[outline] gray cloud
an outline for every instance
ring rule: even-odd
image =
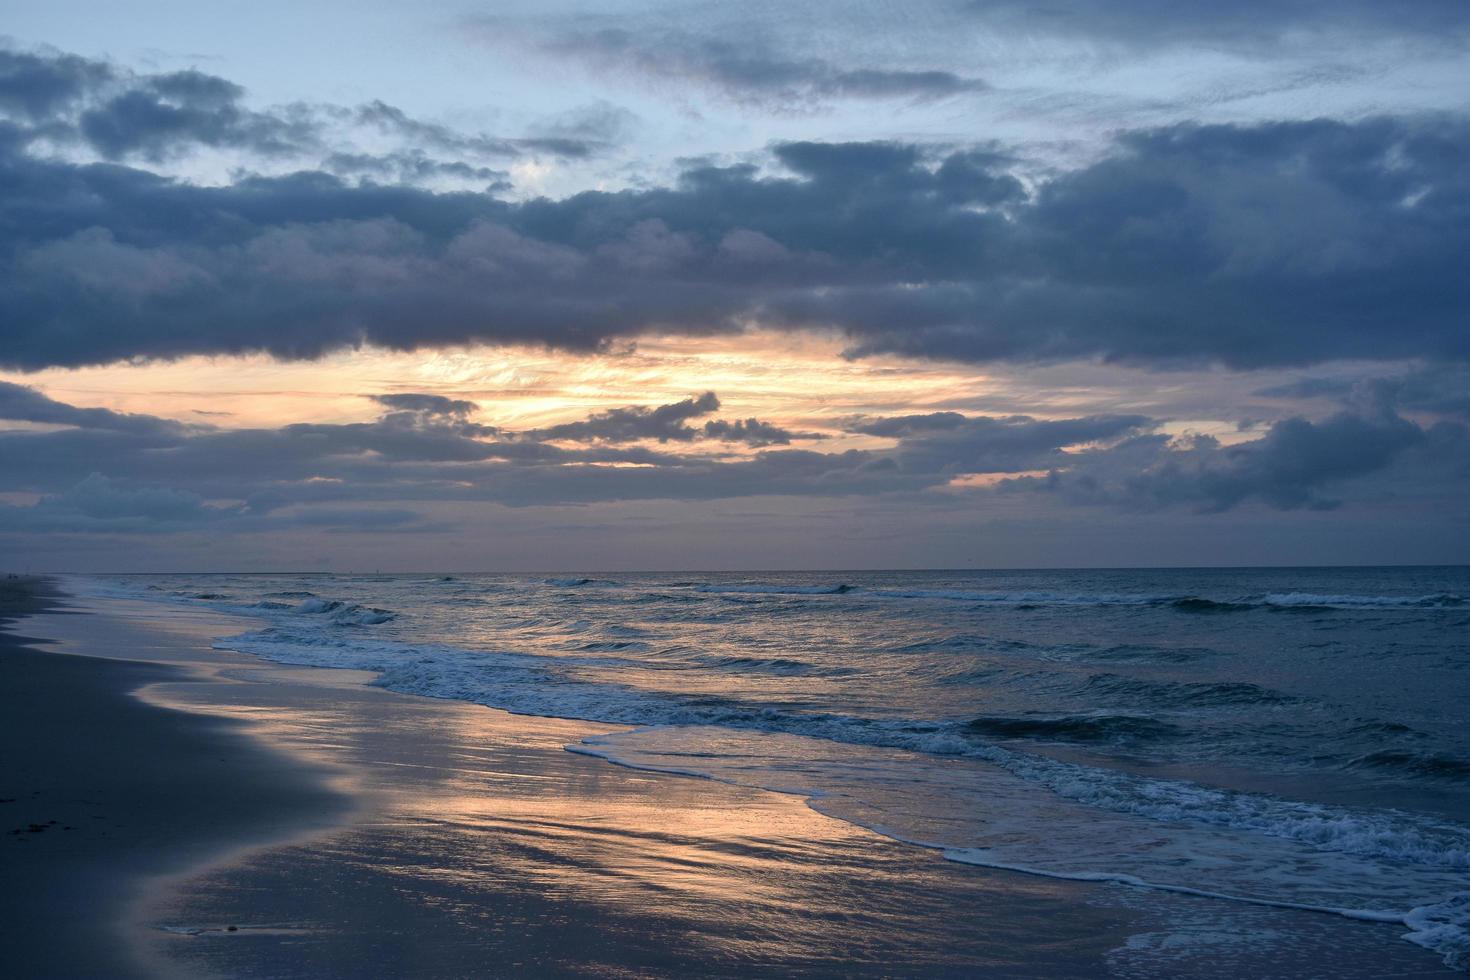
[[[524,436],[529,439],[621,443],[645,440],[687,443],[702,439],[745,444],[756,448],[777,445],[789,445],[793,440],[818,441],[827,438],[823,433],[792,431],[755,418],[731,420],[711,419],[698,428],[688,425],[688,421],[716,412],[721,404],[713,391],[661,406],[633,406],[597,411],[584,420],[526,432]]]
[[[403,152],[375,154],[333,152],[322,159],[320,168],[334,175],[410,184],[415,184],[446,177],[466,181],[482,181],[488,193],[512,189],[508,171],[461,161],[432,158],[418,149]]]
[[[1405,373],[1386,376],[1374,375],[1354,377],[1332,376],[1309,376],[1290,383],[1259,390],[1258,394],[1269,397],[1302,398],[1328,398],[1362,410],[1421,412],[1470,420],[1470,364],[1436,364],[1416,367]]]
[[[0,108],[35,122],[45,122],[64,112],[88,94],[113,80],[115,72],[109,66],[74,55],[53,51],[27,52],[0,47]]]
[[[178,150],[193,145],[247,149],[255,154],[274,156],[301,153],[318,148],[318,126],[304,109],[291,114],[251,112],[240,105],[245,90],[221,78],[191,70],[136,79],[129,87],[81,113],[77,125],[80,135],[105,158],[116,160],[136,154],[150,160],[162,160]]]
[[[354,115],[358,122],[407,140],[417,148],[428,148],[444,152],[489,157],[517,157],[525,153],[539,152],[567,158],[586,158],[606,150],[609,142],[572,131],[554,135],[517,138],[506,138],[477,134],[465,134],[446,126],[413,118],[400,109],[378,99],[358,108]]]
[[[987,90],[984,81],[943,70],[841,65],[818,57],[784,55],[756,36],[731,39],[664,30],[607,28],[596,31],[563,31],[541,40],[542,49],[552,54],[585,62],[599,69],[629,71],[663,81],[691,82],[708,86],[737,101],[781,108],[793,108],[839,99],[934,99]],[[470,24],[481,33],[498,31],[498,23],[481,20]]]
[[[790,329],[837,328],[851,339],[850,356],[890,353],[971,361],[1050,361],[1092,358],[1154,366],[1219,363],[1238,368],[1358,359],[1470,358],[1470,289],[1459,265],[1470,248],[1470,122],[1459,116],[1163,128],[1123,133],[1109,155],[1025,187],[998,148],[957,149],[889,143],[787,143],[772,149],[786,175],[764,175],[752,166],[691,166],[673,186],[508,203],[484,194],[351,184],[317,171],[206,188],[119,166],[84,166],[28,155],[14,122],[0,126],[0,365],[25,369],[154,357],[262,351],[293,359],[366,343],[404,350],[467,342],[530,343],[588,352],[649,330],[705,334],[757,323]]]
[[[185,427],[179,422],[146,415],[119,413],[99,408],[79,408],[54,400],[27,386],[0,381],[0,419],[142,434],[177,433]]]
[[[628,442],[649,439],[665,442],[671,441],[688,442],[698,437],[697,431],[687,425],[687,420],[715,412],[721,404],[713,391],[675,403],[654,407],[635,406],[595,412],[585,420],[532,431],[527,434],[530,438],[546,440]]]
[[[959,412],[946,411],[933,413],[879,418],[862,417],[851,420],[847,426],[848,431],[884,437],[901,437],[928,432],[953,430],[962,427],[968,420]]]
[[[466,400],[452,399],[442,396],[422,393],[392,393],[369,395],[372,400],[387,407],[404,411],[462,418],[478,410],[478,405],[474,402]]]
[[[515,433],[467,421],[467,403],[414,394],[384,396],[386,413],[373,422],[238,430],[182,426],[140,415],[122,426],[32,392],[34,398],[0,402],[2,416],[27,418],[42,415],[71,427],[53,431],[0,431],[0,493],[40,494],[36,505],[3,507],[0,524],[9,529],[138,532],[208,527],[236,532],[305,525],[395,531],[427,526],[417,508],[476,501],[526,507],[642,500],[716,500],[750,496],[845,497],[924,494],[952,505],[996,490],[933,493],[970,474],[1013,474],[999,492],[1044,491],[1056,501],[1139,510],[1180,508],[1214,513],[1254,503],[1271,509],[1330,508],[1341,499],[1334,492],[1376,479],[1389,491],[1401,466],[1418,491],[1459,487],[1470,474],[1470,433],[1454,422],[1423,427],[1394,415],[1340,415],[1318,423],[1296,418],[1277,423],[1260,438],[1227,448],[1205,437],[1174,445],[1149,417],[1121,415],[1057,419],[937,415],[865,420],[861,427],[896,439],[892,448],[827,452],[773,447],[736,459],[719,447],[697,448],[704,433],[686,423],[716,410],[712,394],[670,405],[594,414],[571,431],[589,446],[569,448],[548,444],[554,429]],[[657,439],[660,431],[681,448],[679,453],[604,444],[597,439]],[[758,422],[745,437],[768,435]]]
[[[777,445],[788,445],[794,440],[819,441],[828,437],[821,433],[792,431],[752,417],[733,421],[723,420],[711,420],[704,423],[701,433],[704,438],[730,442],[738,442],[754,447],[763,447]]]
[[[1470,474],[1470,431],[1461,425],[1441,422],[1426,428],[1391,413],[1366,416],[1344,412],[1319,422],[1290,417],[1273,424],[1261,438],[1228,447],[1212,437],[1195,436],[1179,447],[1158,435],[1141,436],[1103,451],[1081,456],[1069,471],[1054,471],[1044,478],[1020,477],[1002,484],[1007,489],[1031,489],[1058,493],[1075,502],[1153,509],[1183,506],[1210,513],[1227,511],[1254,500],[1278,510],[1335,510],[1343,501],[1327,491],[1359,479],[1388,472],[1400,459],[1414,453],[1438,469],[1442,486],[1455,486]]]
[[[245,90],[229,80],[193,69],[159,74],[138,74],[101,62],[49,50],[27,51],[0,46],[0,110],[14,118],[11,138],[23,144],[39,139],[82,144],[106,159],[158,162],[203,147],[244,151],[256,157],[296,158],[325,157],[322,166],[332,172],[412,180],[443,176],[501,182],[505,176],[476,162],[541,155],[582,160],[607,151],[621,132],[613,128],[618,109],[607,104],[578,116],[548,121],[545,134],[513,137],[466,133],[414,117],[380,100],[354,107],[301,103],[257,111],[244,106]],[[405,145],[391,153],[367,154],[332,145],[332,127],[346,124],[387,136]]]
[[[1444,42],[1465,37],[1470,28],[1470,9],[1455,0],[1421,0],[1408,4],[1387,4],[1373,0],[1243,0],[1233,3],[1213,3],[1208,0],[1054,0],[1042,5],[1014,0],[971,0],[962,7],[971,16],[993,28],[1039,36],[1067,36],[1111,41],[1132,46],[1156,46],[1169,44],[1262,45],[1283,40],[1290,35],[1353,34],[1372,36],[1411,36]]]

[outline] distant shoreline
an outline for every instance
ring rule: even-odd
[[[1260,565],[1256,564],[1046,566],[1019,566],[891,567],[885,566],[834,568],[670,568],[648,569],[604,568],[578,569],[557,568],[493,570],[421,570],[301,569],[201,570],[179,569],[144,571],[95,570],[91,571],[59,570],[31,577],[44,579],[60,576],[120,576],[133,577],[187,575],[196,576],[341,576],[402,577],[519,575],[523,576],[610,575],[752,575],[781,574],[839,575],[846,573],[874,574],[886,572],[912,574],[1113,572],[1226,571],[1230,572],[1311,570],[1315,571],[1392,569],[1397,570],[1426,570],[1470,568],[1470,561],[1453,563],[1307,564]]]

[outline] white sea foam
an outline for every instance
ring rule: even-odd
[[[1375,840],[1365,853],[1308,844],[1300,840],[1207,821],[1200,824],[1183,813],[1164,823],[1134,811],[1101,811],[1047,794],[1032,783],[999,769],[944,766],[882,748],[843,753],[787,735],[655,727],[588,738],[568,749],[634,768],[700,777],[803,796],[817,810],[902,842],[940,850],[947,859],[961,863],[1070,880],[1108,883],[1277,908],[1333,914],[1357,920],[1405,924],[1410,940],[1439,952],[1451,965],[1463,965],[1470,944],[1470,893],[1461,892],[1467,878],[1459,867],[1401,863],[1393,855],[1426,843],[1406,815],[1396,816],[1406,825],[1376,824]],[[1410,840],[1383,849],[1383,833],[1400,833]],[[1291,823],[1290,803],[1275,816]]]
[[[1349,609],[1360,608],[1406,608],[1450,607],[1464,605],[1465,599],[1461,596],[1445,593],[1415,596],[1349,595],[1328,595],[1308,593],[1272,593],[1264,596],[1261,601],[1266,605],[1282,607],[1323,607]]]

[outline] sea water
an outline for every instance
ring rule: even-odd
[[[352,576],[294,574],[117,576],[74,581],[80,592],[206,606],[256,617],[260,627],[217,645],[279,662],[377,671],[382,687],[531,714],[609,722],[624,729],[567,747],[620,764],[805,795],[818,810],[967,863],[1401,923],[1406,937],[1462,968],[1470,965],[1470,568],[1358,568],[1306,569]]]

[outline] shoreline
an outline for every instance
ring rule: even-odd
[[[800,797],[629,769],[565,751],[566,744],[618,727],[515,715],[471,704],[403,695],[368,685],[365,671],[287,666],[207,647],[237,619],[109,603],[93,604],[93,616],[43,621],[70,652],[97,651],[103,633],[117,649],[155,662],[126,668],[170,668],[144,677],[126,700],[193,720],[199,730],[263,754],[282,772],[303,776],[342,806],[331,826],[319,823],[310,839],[278,833],[274,842],[230,842],[135,891],[134,917],[123,925],[152,973],[272,975],[280,974],[453,976],[479,972],[560,975],[718,975],[1093,976],[1111,973],[1119,958],[1168,953],[1139,946],[1140,938],[1213,926],[1221,915],[1214,902],[1139,896],[1128,889],[968,867],[815,812]],[[1361,959],[1355,975],[1448,976],[1433,957],[1372,930],[1344,931],[1325,921],[1300,927],[1342,941],[1344,965]],[[1289,913],[1263,910],[1238,913],[1236,920],[1261,928]],[[1237,961],[1192,975],[1228,975],[1243,968]]]
[[[150,705],[136,695],[150,685],[196,683],[184,667],[71,653],[58,655],[51,640],[15,632],[16,618],[27,633],[44,618],[76,615],[54,588],[23,603],[7,603],[0,629],[0,841],[6,873],[0,892],[0,916],[6,924],[5,961],[13,976],[158,976],[162,970],[140,956],[130,915],[151,882],[251,848],[289,839],[320,825],[321,813],[345,813],[342,799],[322,786],[317,777],[243,734],[243,727]]]

